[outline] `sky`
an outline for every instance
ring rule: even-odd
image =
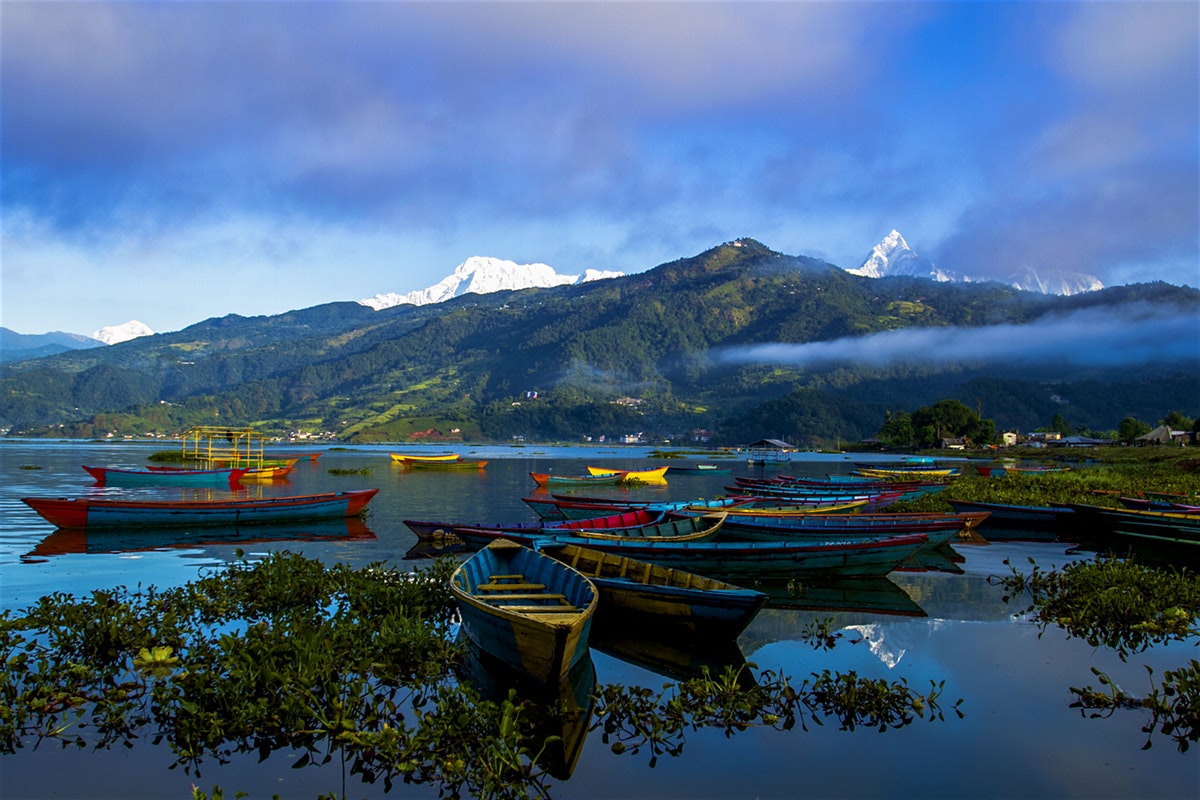
[[[426,2],[4,2],[0,11],[0,325],[25,334],[58,330],[84,334],[135,319],[162,333],[230,313],[250,316],[430,287],[472,255],[548,264],[564,275],[597,269],[636,273],[738,238],[753,237],[774,250],[856,268],[892,229],[944,270],[1000,279],[1025,267],[1086,272],[1111,285],[1157,280],[1200,287],[1200,4],[1193,2]]]

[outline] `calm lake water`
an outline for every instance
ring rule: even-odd
[[[681,757],[664,756],[651,769],[648,753],[614,755],[596,732],[587,740],[570,779],[553,781],[551,795],[562,798],[969,797],[1193,798],[1200,794],[1198,748],[1182,754],[1162,735],[1144,752],[1146,713],[1124,710],[1107,719],[1087,719],[1071,707],[1070,686],[1098,685],[1089,668],[1096,666],[1128,691],[1145,695],[1150,689],[1145,664],[1158,676],[1196,656],[1195,647],[1175,644],[1121,660],[1053,628],[1043,634],[986,579],[1008,573],[1003,561],[1052,567],[1075,558],[1062,543],[996,542],[989,545],[955,546],[962,561],[934,564],[936,570],[897,572],[850,595],[823,594],[774,600],[740,637],[736,653],[673,653],[634,642],[592,651],[598,682],[659,687],[701,661],[746,661],[802,679],[826,669],[891,680],[905,679],[918,691],[944,680],[945,722],[918,721],[903,729],[838,731],[836,721],[789,732],[753,728],[728,738],[718,730],[687,732]],[[418,448],[366,447],[324,449],[318,461],[301,460],[289,481],[262,488],[265,495],[379,487],[361,535],[321,539],[329,530],[255,529],[255,540],[211,542],[197,536],[86,536],[57,531],[20,502],[22,496],[69,496],[113,492],[178,497],[184,489],[97,489],[79,465],[138,466],[163,443],[0,443],[0,608],[21,609],[52,590],[81,594],[118,585],[180,585],[207,569],[235,560],[238,548],[250,555],[285,550],[359,567],[379,560],[407,570],[421,563],[405,558],[416,543],[403,518],[495,523],[536,519],[520,498],[534,494],[533,471],[578,474],[589,464],[638,469],[681,461],[652,461],[646,448],[466,447],[457,452],[491,462],[478,472],[407,472],[392,465],[388,453]],[[192,787],[248,792],[251,797],[309,797],[343,790],[340,767],[290,769],[288,757],[278,753],[260,765],[253,756],[225,765],[203,764],[200,776],[170,769],[172,754],[144,743],[120,752],[62,750],[50,744],[0,757],[0,796],[7,798],[188,798]],[[733,476],[668,476],[668,484],[625,491],[638,498],[682,499],[720,495]],[[812,454],[778,471],[814,476],[853,469],[849,456]],[[436,787],[398,785],[389,793],[350,777],[344,787],[347,797],[437,797]],[[844,636],[832,650],[818,651],[800,641],[806,625],[830,617]],[[765,474],[739,460],[725,460],[735,474]],[[370,468],[368,475],[332,475],[328,470]],[[960,697],[963,720],[948,712]],[[623,493],[606,486],[606,497]]]

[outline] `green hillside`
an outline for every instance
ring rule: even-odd
[[[816,259],[783,255],[746,238],[628,277],[572,286],[468,296],[433,306],[401,306],[377,312],[355,303],[334,303],[271,317],[212,319],[178,332],[3,366],[0,372],[0,427],[10,435],[90,436],[176,432],[194,424],[252,425],[274,432],[328,433],[349,441],[394,441],[422,435],[474,440],[561,440],[642,433],[651,441],[687,439],[693,430],[706,429],[730,444],[769,435],[815,443],[871,437],[889,410],[912,410],[944,398],[956,398],[1007,428],[1035,429],[1062,412],[1076,425],[1096,430],[1114,429],[1126,415],[1155,421],[1174,408],[1194,414],[1200,386],[1194,365],[1156,364],[1121,369],[1039,367],[997,359],[954,364],[808,365],[727,360],[726,353],[757,344],[827,342],[887,331],[1029,323],[1085,308],[1144,304],[1197,307],[1197,290],[1160,284],[1116,288],[1069,298],[1024,293],[998,284],[942,284],[916,279],[865,280]]]

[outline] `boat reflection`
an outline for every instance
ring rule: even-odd
[[[515,703],[521,707],[523,717],[532,721],[535,741],[529,746],[534,753],[540,751],[538,763],[558,780],[567,780],[572,774],[581,754],[590,724],[595,701],[596,673],[590,654],[586,654],[570,671],[563,681],[552,684],[540,683],[514,670],[476,647],[467,647],[467,656],[459,668],[459,679],[471,685],[483,698],[498,702],[507,699],[510,690],[516,690]],[[550,736],[556,736],[560,739],[542,748],[540,743]]]
[[[640,632],[624,627],[593,624],[589,642],[592,648],[612,657],[675,681],[683,681],[702,676],[705,667],[713,677],[721,675],[727,667],[737,670],[747,664],[746,659],[736,639],[671,639],[658,636],[654,630]],[[753,677],[750,670],[742,669],[743,679],[753,683]]]
[[[376,536],[359,517],[285,524],[218,527],[174,528],[82,529],[56,529],[32,550],[21,557],[22,561],[31,562],[62,555],[135,552],[165,549],[192,548],[213,545],[240,545],[269,542],[296,541],[375,540]]]
[[[417,560],[434,559],[445,556],[469,553],[475,550],[454,534],[440,534],[426,540],[420,540],[404,554],[403,559],[408,561]]]
[[[964,570],[960,565],[965,561],[964,557],[955,551],[949,543],[930,547],[923,547],[896,568],[896,571],[907,572],[926,572],[930,571],[954,574],[963,574]]]
[[[913,617],[927,617],[925,610],[898,585],[886,577],[873,578],[827,579],[822,580],[764,583],[753,586],[768,595],[767,609],[781,609],[880,614]]]

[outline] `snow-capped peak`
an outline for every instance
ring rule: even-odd
[[[871,250],[863,264],[856,269],[847,269],[852,274],[873,278],[896,276],[923,277],[941,282],[968,280],[954,273],[937,268],[930,260],[920,256],[911,249],[903,237],[897,230],[893,230]]]
[[[1007,282],[1018,289],[1043,293],[1068,296],[1103,289],[1104,285],[1097,277],[1086,274],[1059,270],[1039,271],[1026,266],[1023,270],[1010,276]]]
[[[92,334],[92,338],[111,345],[154,334],[154,331],[144,324],[136,320],[132,320],[123,324],[103,327]]]
[[[860,267],[845,270],[852,274],[872,278],[895,276],[919,277],[941,282],[976,282],[994,279],[966,275],[939,268],[931,261],[912,250],[899,232],[894,229],[874,247]],[[1038,270],[1027,266],[999,281],[1024,291],[1034,291],[1046,294],[1071,295],[1104,289],[1103,283],[1093,275],[1054,269]]]
[[[474,256],[457,266],[451,275],[431,287],[405,294],[387,293],[358,301],[363,305],[379,310],[401,304],[423,305],[442,302],[469,293],[485,294],[494,292],[532,288],[543,288],[620,277],[624,273],[587,269],[583,275],[561,275],[548,265],[540,263],[522,265],[514,262],[495,258]]]

